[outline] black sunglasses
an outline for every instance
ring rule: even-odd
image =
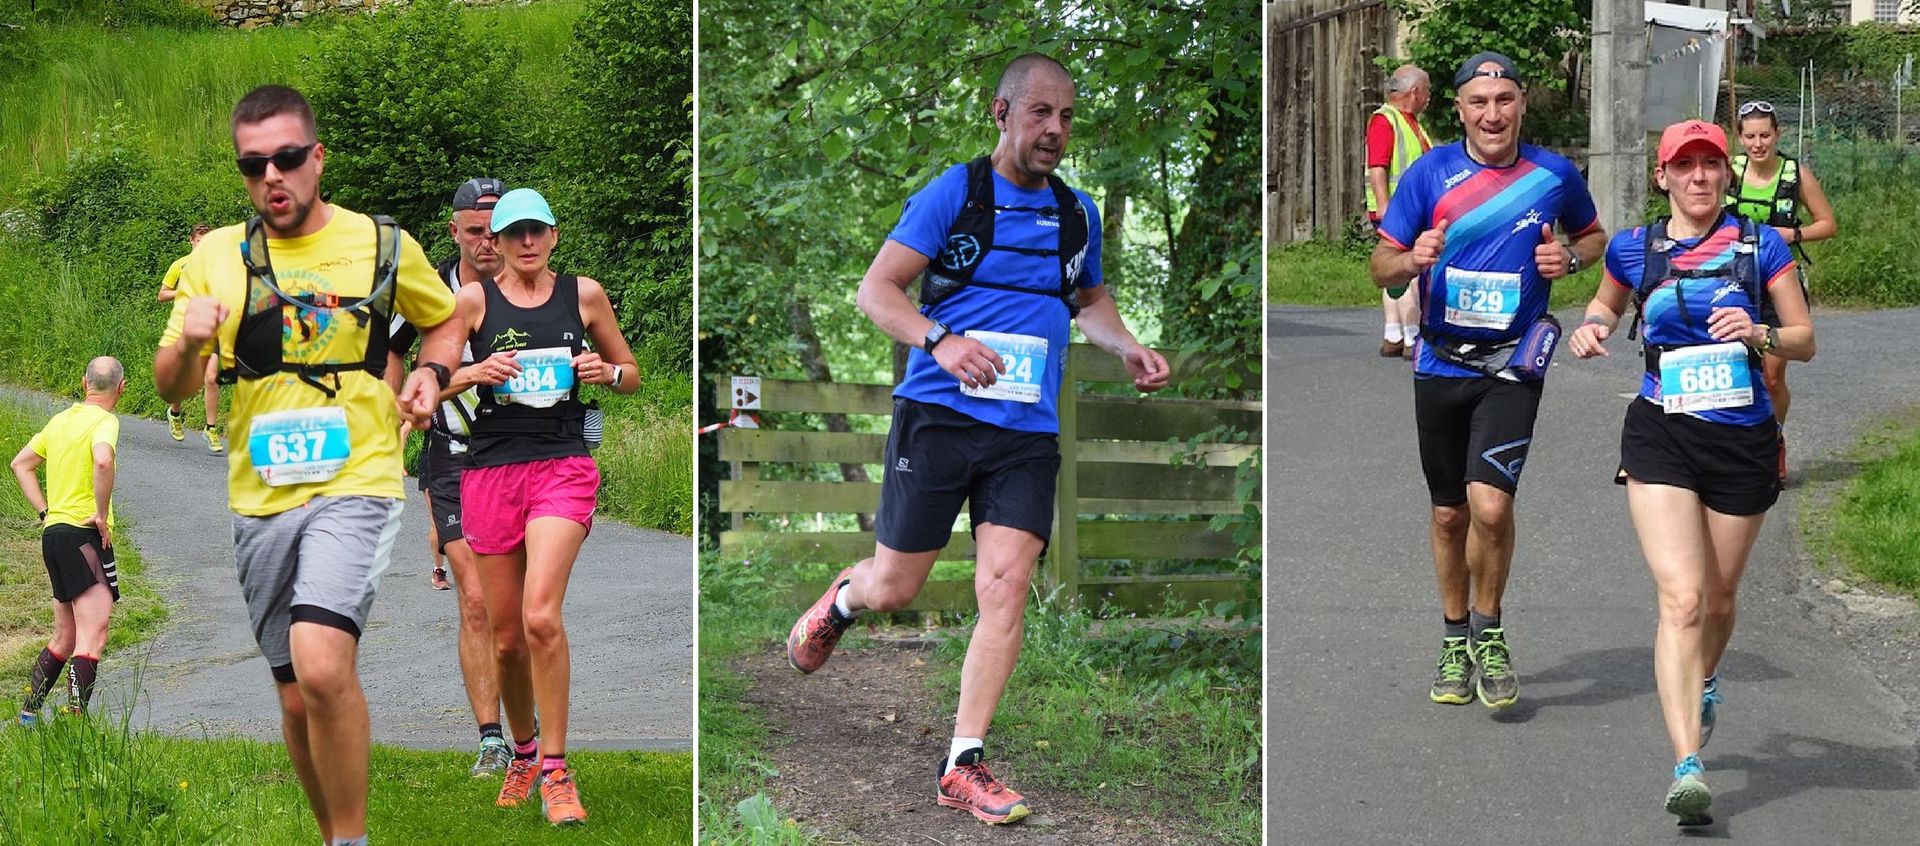
[[[499,232],[493,233],[493,237],[506,239],[510,241],[517,241],[529,236],[538,238],[545,236],[551,227],[542,222],[533,220],[523,220],[515,222]]]
[[[298,169],[306,163],[317,142],[303,146],[284,148],[270,155],[241,156],[236,159],[237,168],[245,178],[257,178],[264,175],[269,162],[283,173]]]

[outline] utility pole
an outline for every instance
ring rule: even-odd
[[[1648,63],[1647,31],[1643,0],[1593,0],[1593,71],[1590,107],[1590,149],[1589,188],[1595,200],[1602,223],[1610,232],[1628,228],[1644,220],[1649,176],[1645,109]]]

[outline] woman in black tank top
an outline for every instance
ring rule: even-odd
[[[480,401],[462,482],[462,527],[475,554],[496,647],[501,694],[516,752],[497,802],[510,806],[528,800],[536,783],[550,823],[581,823],[587,817],[565,760],[570,668],[562,612],[568,576],[591,524],[600,477],[583,439],[584,408],[578,390],[592,383],[624,394],[638,390],[640,379],[629,345],[621,335],[607,293],[593,279],[553,273],[548,262],[558,237],[551,210],[537,192],[516,188],[497,201],[489,227],[505,264],[498,278],[462,288],[457,294],[458,314],[466,323],[476,362],[460,369],[452,388],[479,386]],[[538,739],[534,738],[536,709],[540,717]]]

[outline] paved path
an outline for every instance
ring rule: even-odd
[[[1441,628],[1427,539],[1427,499],[1416,452],[1409,367],[1377,357],[1379,311],[1276,307],[1269,311],[1270,444],[1268,634],[1268,842],[1272,844],[1630,844],[1670,842],[1680,836],[1661,806],[1671,763],[1653,689],[1651,645],[1656,619],[1653,589],[1627,515],[1624,490],[1612,484],[1621,418],[1642,365],[1624,336],[1610,343],[1611,359],[1577,363],[1563,347],[1550,377],[1518,504],[1518,548],[1504,614],[1523,684],[1520,704],[1506,712],[1432,705],[1425,699]],[[1720,823],[1704,835],[1752,844],[1914,843],[1920,822],[1914,726],[1907,703],[1876,676],[1912,668],[1877,665],[1833,632],[1835,601],[1821,592],[1801,557],[1797,519],[1803,484],[1772,510],[1743,583],[1740,623],[1723,669],[1724,715],[1705,758]],[[1853,471],[1834,454],[1854,443],[1874,421],[1920,397],[1920,374],[1896,350],[1910,349],[1918,312],[1818,313],[1820,357],[1791,371],[1794,399],[1790,457],[1796,478],[1832,481]]]
[[[278,707],[268,669],[253,640],[234,572],[224,457],[209,454],[197,431],[182,445],[174,444],[162,423],[122,416],[117,489],[118,512],[131,520],[130,532],[171,612],[163,631],[124,660],[109,660],[102,697],[131,689],[132,664],[144,663],[134,724],[180,735],[233,735],[279,741]],[[573,664],[569,740],[573,748],[691,748],[693,704],[692,545],[687,537],[633,528],[604,519],[597,521],[573,573],[565,611]],[[456,661],[457,608],[454,592],[430,589],[423,500],[410,479],[403,532],[363,637],[359,662],[376,742],[427,748],[468,747],[476,736]]]

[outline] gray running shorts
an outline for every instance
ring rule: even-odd
[[[380,577],[388,567],[401,524],[402,500],[363,496],[316,496],[303,506],[268,517],[234,516],[234,535],[237,572],[257,642],[279,682],[294,681],[288,631],[294,622],[311,622],[338,628],[358,638],[367,620]]]

